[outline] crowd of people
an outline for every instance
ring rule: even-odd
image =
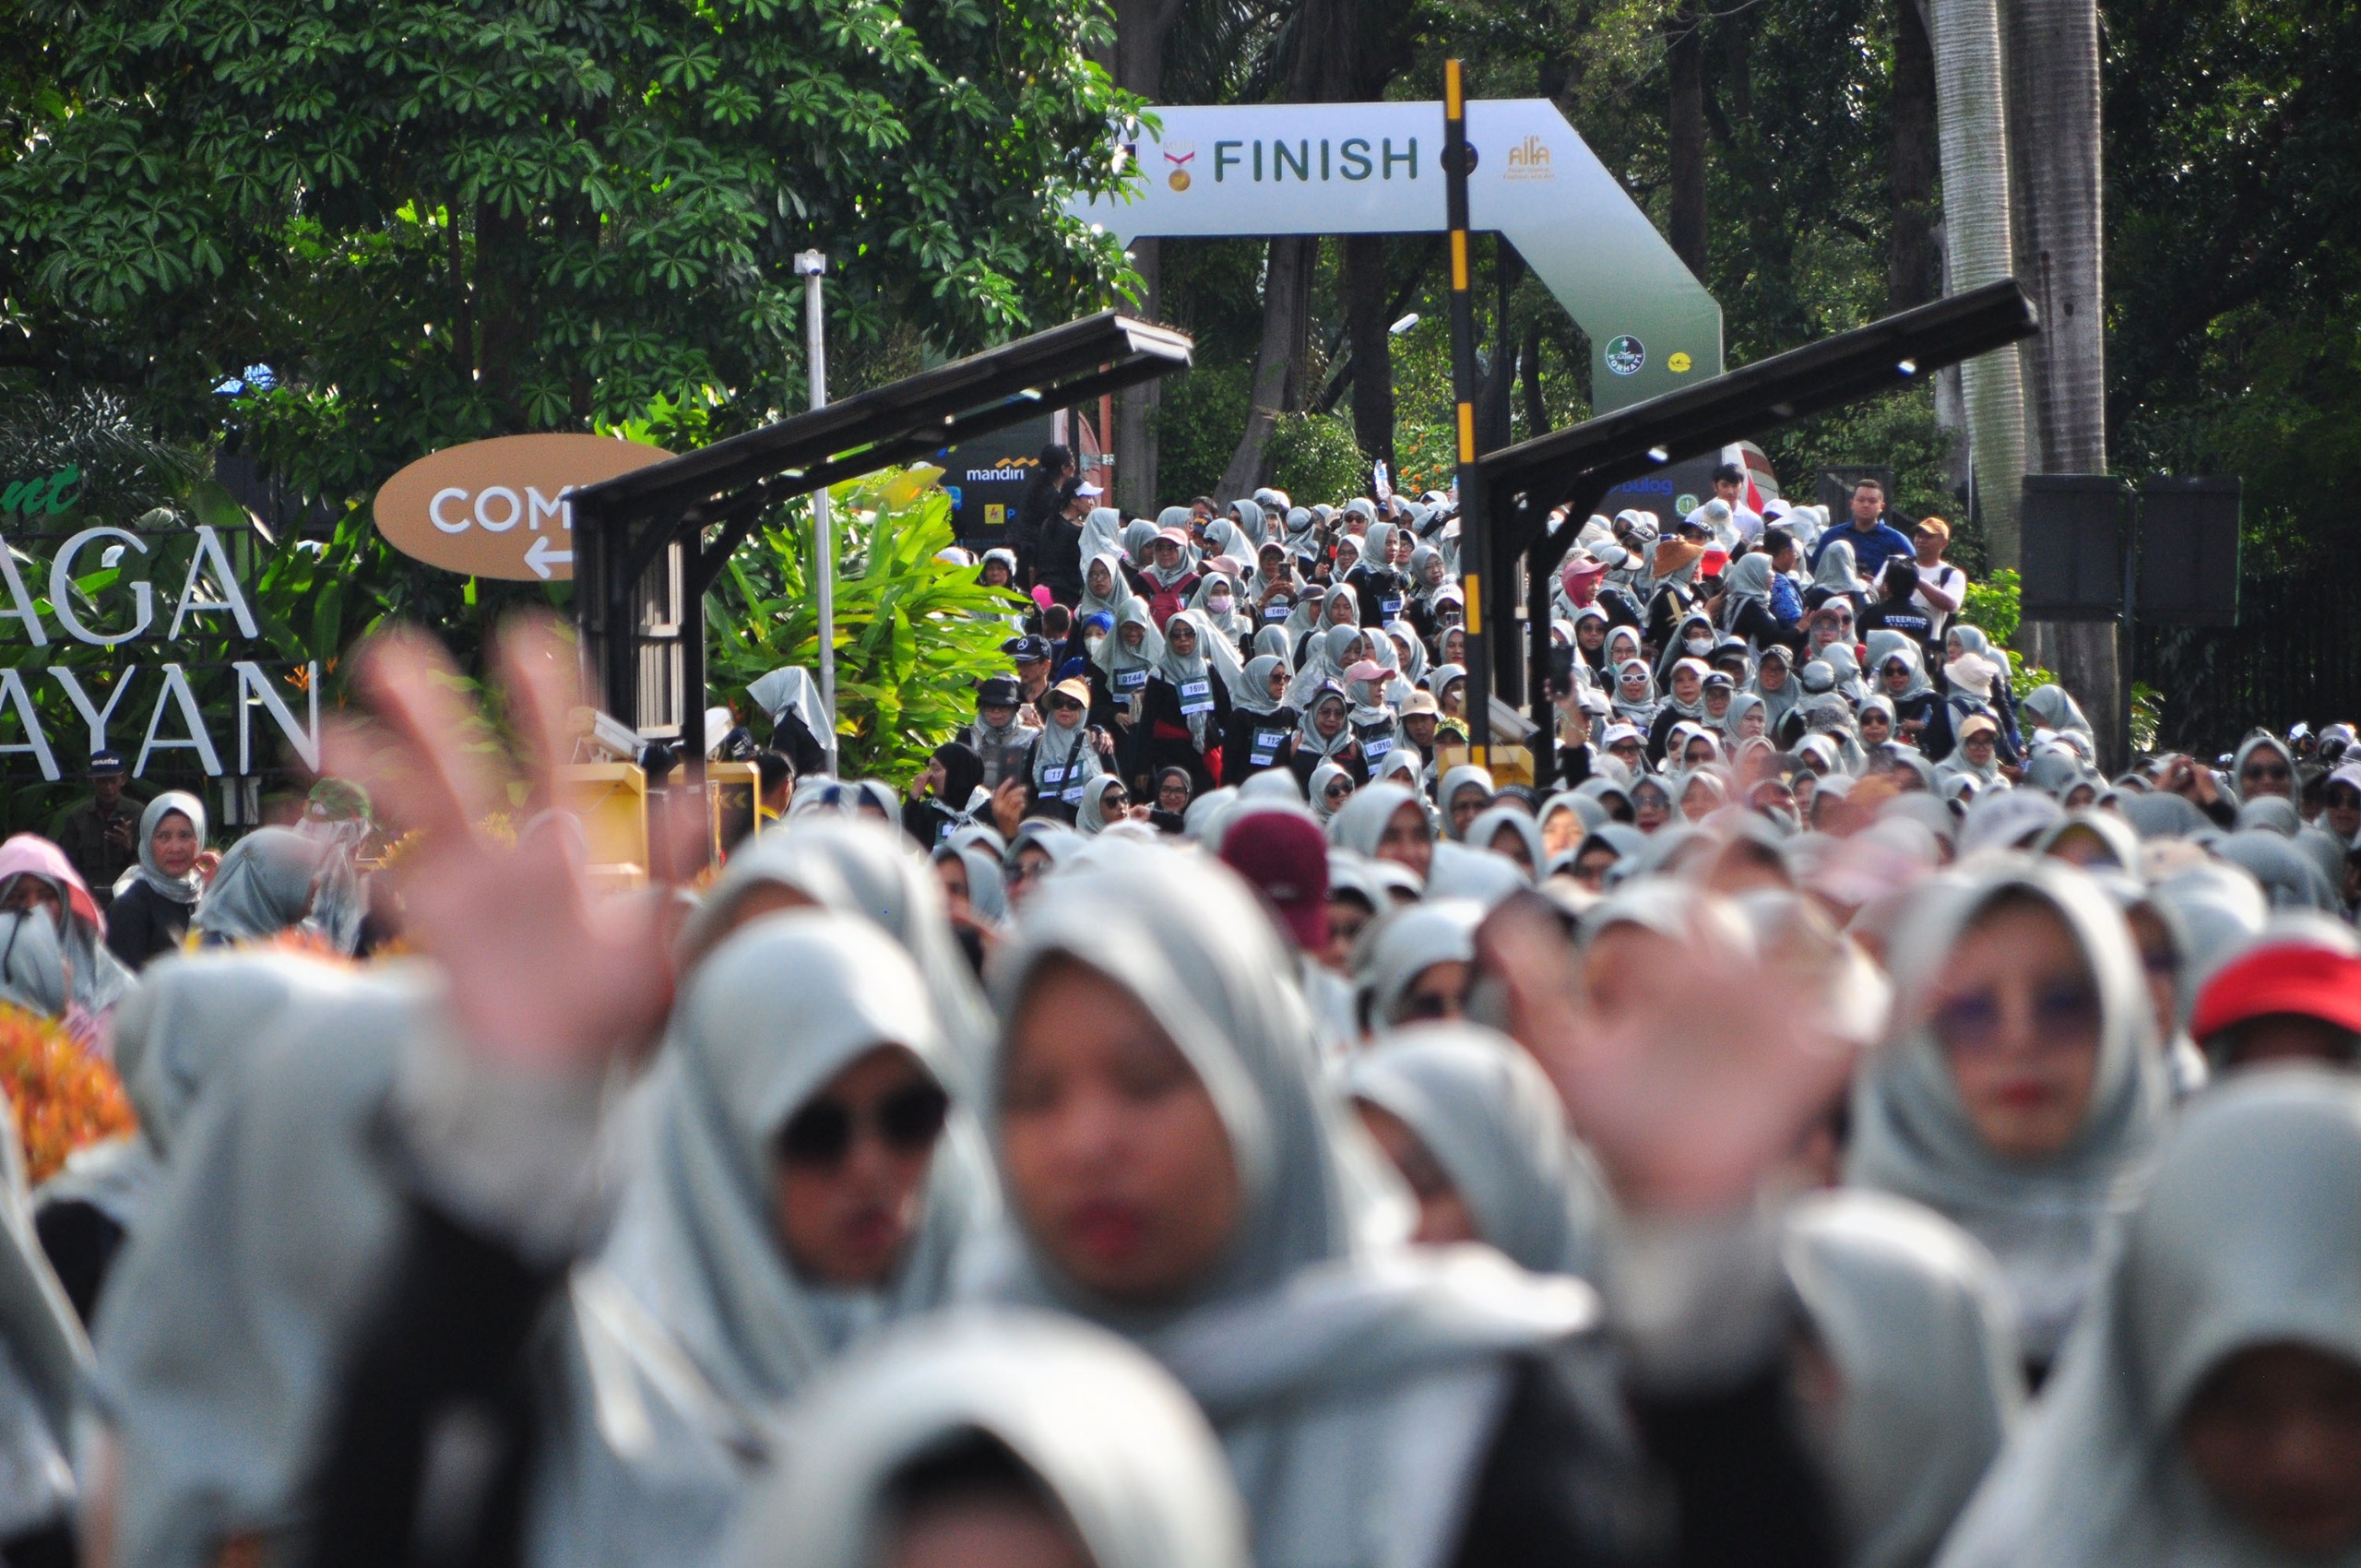
[[[764,785],[783,809],[705,876],[601,893],[553,780],[570,753],[571,655],[528,626],[499,650],[516,790],[431,642],[397,633],[370,649],[303,818],[211,853],[202,803],[168,793],[92,837],[120,865],[97,891],[74,852],[27,835],[0,845],[0,1004],[56,1023],[122,1078],[140,1125],[0,1203],[0,1554],[7,1562],[995,1565],[1194,1568],[1518,1564],[2276,1564],[2361,1562],[2361,754],[2346,724],[2099,773],[2092,727],[2056,686],[2016,696],[1932,518],[1900,529],[1873,484],[1835,521],[1809,507],[1747,507],[1742,475],[1668,529],[1637,512],[1587,520],[1560,565],[1559,776],[1525,786],[1465,760],[1464,629],[1449,497],[1299,507],[1275,491],[1128,524],[1068,478],[1016,547],[975,564],[1030,596],[968,729],[902,788],[820,771],[807,679],[758,683]],[[701,838],[657,812],[658,845]]]

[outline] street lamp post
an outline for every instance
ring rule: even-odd
[[[838,772],[834,646],[834,577],[836,562],[828,490],[825,485],[813,492],[815,540],[820,695],[826,720],[826,734],[818,738],[825,749],[827,772],[833,777]],[[827,403],[823,291],[826,257],[821,251],[808,249],[794,257],[795,273],[804,279],[811,408],[817,410]]]

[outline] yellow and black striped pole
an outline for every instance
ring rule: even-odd
[[[1446,181],[1453,390],[1455,408],[1460,554],[1465,620],[1465,710],[1472,763],[1489,766],[1492,660],[1485,622],[1487,591],[1490,584],[1490,530],[1476,461],[1477,451],[1476,414],[1478,377],[1470,279],[1468,177],[1474,160],[1466,139],[1461,61],[1445,61],[1443,169]]]

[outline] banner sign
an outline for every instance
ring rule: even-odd
[[[30,757],[45,780],[57,781],[89,752],[127,749],[131,735],[140,736],[132,773],[142,776],[157,754],[184,753],[208,777],[256,772],[257,737],[267,746],[273,728],[309,768],[319,761],[319,662],[275,658],[232,558],[241,552],[211,525],[160,530],[90,525],[65,534],[0,533],[0,657],[21,660],[0,668],[0,767],[17,755]],[[36,487],[11,485],[0,494],[18,494],[0,525],[13,531],[57,511],[69,484],[49,486],[37,505],[24,500]],[[145,643],[200,643],[151,666],[93,658],[85,648],[138,653]],[[208,715],[199,694],[216,697],[226,684],[233,712]],[[198,659],[227,642],[231,659]],[[261,658],[235,659],[242,642]]]
[[[391,477],[374,497],[374,513],[379,531],[393,547],[430,565],[469,576],[528,581],[570,580],[573,575],[571,491],[667,459],[672,454],[650,445],[591,434],[556,433],[498,437],[445,448],[414,461]]]
[[[947,450],[934,459],[945,469],[940,484],[953,501],[955,536],[965,543],[990,549],[1003,542],[1008,526],[1039,467],[1039,453],[1055,439],[1051,417],[1046,414],[1036,420],[1014,425]]]
[[[1438,232],[1446,230],[1442,106],[1430,101],[1229,106],[1160,106],[1151,111],[1161,125],[1122,147],[1141,175],[1127,195],[1078,198],[1069,209],[1120,237]],[[1591,339],[1595,412],[1607,412],[1722,374],[1722,317],[1716,303],[1549,100],[1469,101],[1469,226],[1505,236]]]

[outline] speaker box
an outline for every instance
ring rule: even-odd
[[[2122,612],[2129,506],[2127,488],[2119,479],[2101,475],[2026,476],[2023,481],[2021,518],[2022,539],[2022,617],[2028,622],[2116,621]]]
[[[2242,483],[2236,478],[2155,478],[2143,482],[2135,612],[2140,621],[2226,627],[2237,624]]]

